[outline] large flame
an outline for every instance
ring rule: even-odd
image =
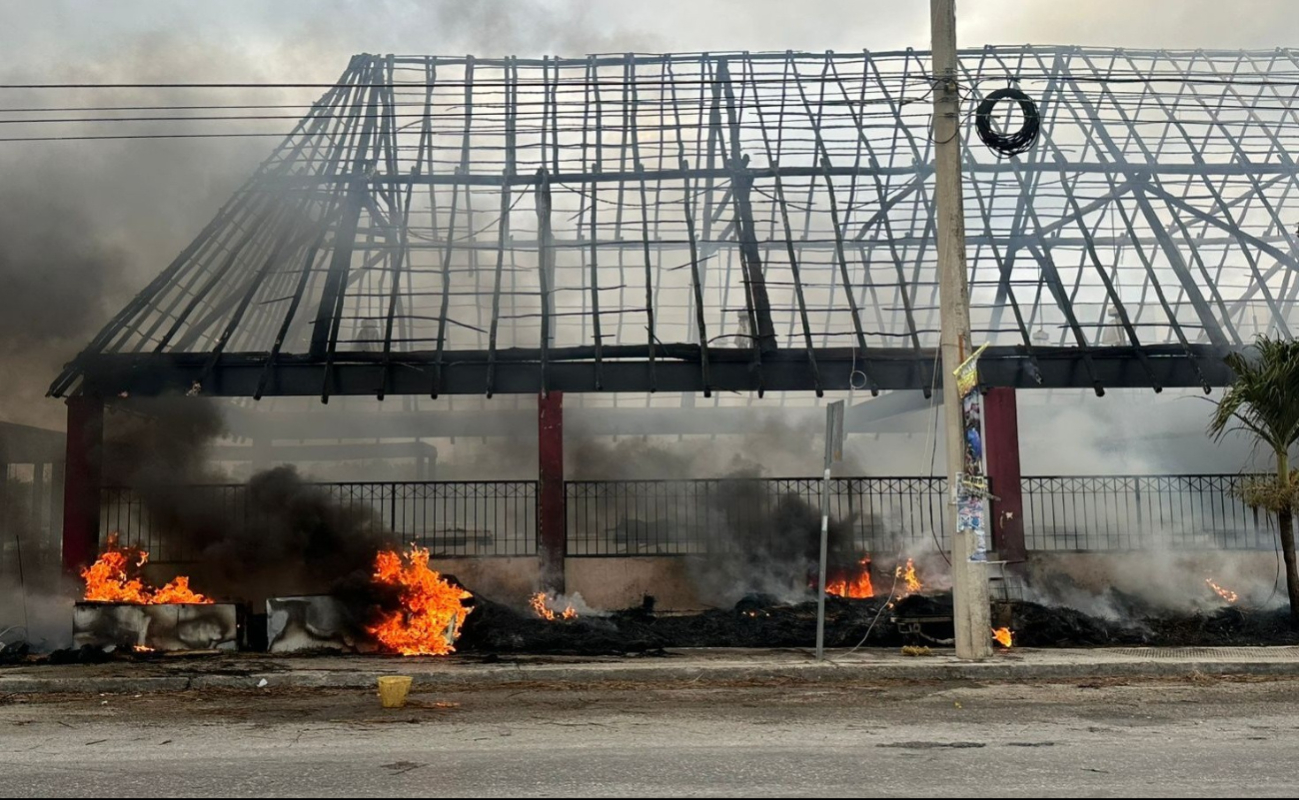
[[[118,533],[110,533],[104,550],[95,563],[81,571],[81,576],[86,583],[84,600],[91,602],[146,604],[210,604],[214,601],[190,589],[188,576],[178,577],[160,589],[149,588],[137,574],[148,561],[148,553],[140,548],[120,545]]]
[[[429,550],[415,547],[404,555],[390,550],[377,553],[373,578],[379,584],[400,588],[401,609],[385,613],[377,623],[366,629],[385,648],[403,655],[445,655],[454,651],[453,644],[470,609],[463,605],[463,601],[472,597],[470,593],[449,583],[428,566]]]
[[[858,563],[859,568],[855,574],[840,574],[831,579],[827,580],[826,589],[827,594],[843,597],[861,599],[874,597],[874,592],[870,576],[871,560],[869,556],[863,556]]]
[[[1007,627],[1002,627],[992,630],[992,637],[1001,646],[1008,649],[1013,646],[1013,632]]]
[[[1219,585],[1211,578],[1206,578],[1206,584],[1221,598],[1229,604],[1235,604],[1238,600],[1238,593],[1224,588]]]
[[[553,621],[557,619],[570,620],[577,618],[578,614],[571,604],[565,602],[563,611],[554,610],[560,601],[554,595],[543,592],[538,592],[529,599],[529,605],[538,616],[548,621]]]

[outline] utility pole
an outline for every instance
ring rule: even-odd
[[[956,654],[959,658],[978,660],[992,655],[989,596],[986,563],[972,563],[970,557],[975,549],[975,533],[962,529],[955,500],[957,482],[965,471],[966,438],[962,404],[954,372],[971,352],[962,180],[955,10],[955,0],[931,0],[932,73],[934,106],[933,130],[936,164],[936,209],[937,249],[940,290],[941,343],[947,479],[949,483],[953,537],[952,560]]]

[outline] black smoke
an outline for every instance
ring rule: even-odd
[[[378,601],[369,578],[377,551],[393,546],[393,539],[367,502],[346,502],[304,479],[293,466],[280,466],[254,474],[245,484],[235,485],[209,465],[209,446],[226,431],[217,405],[209,400],[192,396],[124,401],[113,406],[106,423],[105,482],[128,490],[147,519],[148,541],[135,542],[127,531],[124,541],[150,549],[152,562],[182,562],[194,589],[218,598],[248,600],[295,594],[334,594],[359,600]]]
[[[797,493],[787,492],[771,498],[766,482],[752,476],[725,481],[710,506],[709,553],[688,559],[688,568],[701,601],[725,607],[748,595],[769,595],[782,600],[801,600],[812,592],[819,565],[822,517],[819,509]],[[863,554],[854,542],[853,529],[856,518],[831,517],[827,533],[827,575],[855,574]]]

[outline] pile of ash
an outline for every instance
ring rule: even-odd
[[[528,653],[558,655],[610,655],[653,652],[671,648],[708,647],[766,648],[811,646],[815,639],[816,602],[783,603],[769,596],[751,595],[730,608],[687,614],[655,614],[651,600],[646,605],[602,615],[550,622],[478,596],[456,647],[462,653]],[[1126,613],[1120,618],[1097,617],[1071,608],[1022,601],[1009,604],[1016,647],[1177,646],[1225,646],[1299,644],[1299,633],[1290,630],[1287,611],[1228,607],[1207,613],[1157,611],[1124,597],[1114,598]],[[886,608],[884,598],[860,599],[828,598],[826,606],[826,647],[853,647],[865,641],[866,647],[896,647],[906,644],[928,644],[951,637],[952,594],[911,595]],[[919,633],[903,633],[895,622],[920,621]]]
[[[526,653],[560,655],[592,655],[652,652],[668,648],[703,647],[739,647],[743,648],[806,647],[815,642],[816,602],[782,603],[768,596],[748,596],[729,609],[714,609],[693,614],[663,615],[654,613],[651,599],[644,605],[601,616],[588,616],[567,620],[547,621],[478,596],[475,600],[475,610],[467,618],[456,646],[459,653]],[[903,642],[895,627],[889,623],[887,610],[879,614],[883,599],[847,599],[832,597],[826,603],[826,647],[853,647],[862,641],[870,628],[869,646],[898,646]]]
[[[1299,633],[1290,628],[1288,609],[1261,609],[1230,606],[1207,612],[1173,612],[1144,608],[1118,619],[1093,616],[1066,607],[1050,607],[1030,602],[1013,603],[1013,627],[1017,646],[1031,647],[1150,646],[1177,647],[1290,645],[1299,644]]]

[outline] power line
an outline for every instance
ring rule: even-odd
[[[794,81],[806,84],[852,82],[862,79],[800,74],[792,79],[786,76],[760,77],[750,75],[728,79],[675,77],[667,80],[650,76],[628,80],[620,78],[596,79],[560,79],[476,80],[398,81],[354,83],[195,82],[157,83],[50,83],[0,84],[0,90],[201,89],[419,89],[451,87],[498,88],[532,87],[543,88],[628,87],[700,85],[706,86],[767,84],[780,85]],[[1134,71],[1131,75],[1102,75],[1065,72],[1044,72],[1038,73],[1008,72],[977,77],[974,82],[1069,80],[1088,83],[1109,84],[1177,83],[1202,85],[1299,87],[1299,77],[1287,80],[1170,74],[1138,73]],[[928,75],[885,75],[869,82],[894,81],[933,82]]]
[[[97,135],[89,135],[14,137],[0,137],[0,143],[7,142],[87,141],[100,140],[176,139],[210,139],[233,138],[276,137],[283,138],[289,134],[286,132],[250,132],[246,133],[193,133],[147,134]]]

